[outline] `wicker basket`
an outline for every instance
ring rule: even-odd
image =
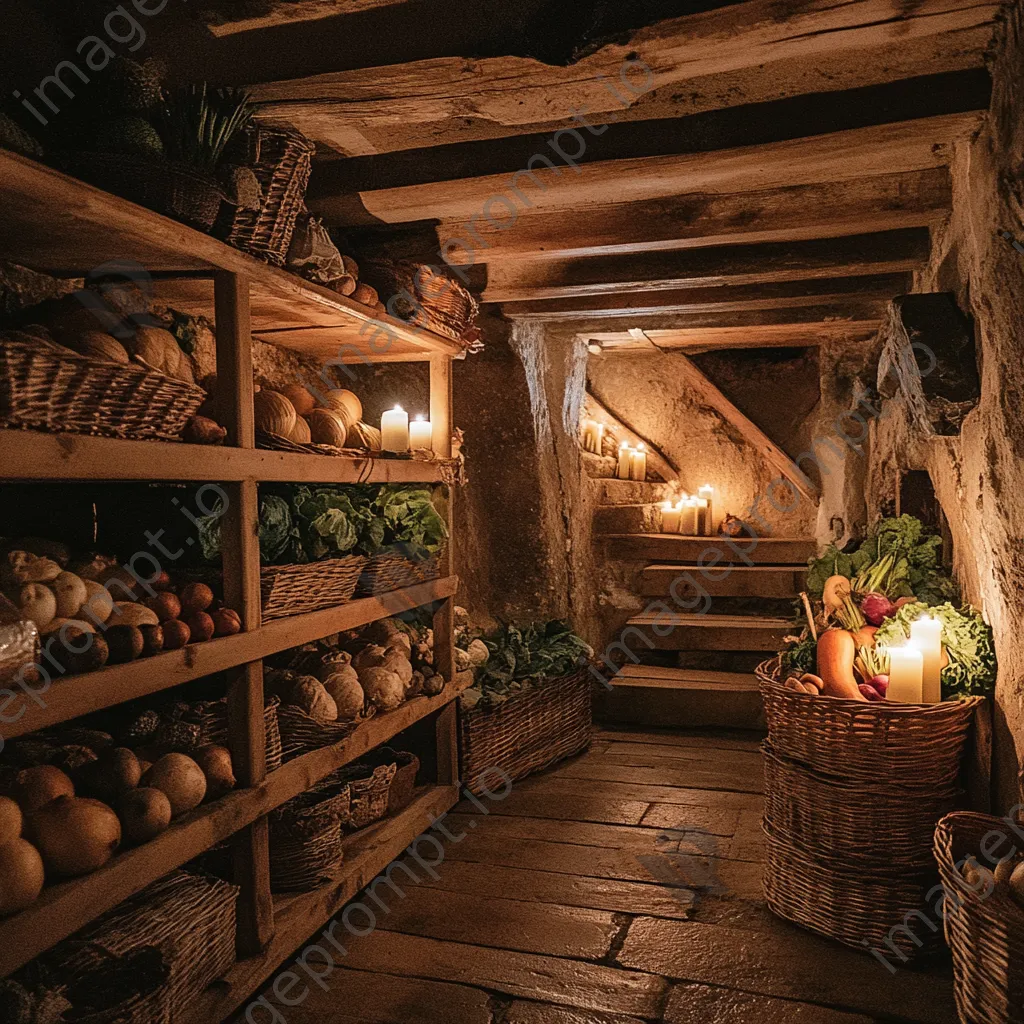
[[[211,231],[225,196],[216,179],[190,166],[163,160],[153,160],[121,154],[82,152],[66,155],[62,161],[76,176],[98,187],[205,232]]]
[[[298,216],[302,212],[315,150],[314,145],[297,131],[288,128],[261,124],[250,134],[249,141],[255,160],[253,168],[262,190],[263,197],[258,210],[233,209],[218,222],[215,233],[229,244],[271,264],[284,266]]]
[[[216,744],[223,746],[228,746],[228,706],[227,697],[216,701],[201,702],[192,706],[192,711],[188,720],[200,725],[201,731],[199,745]],[[283,747],[278,715],[280,700],[277,696],[271,695],[266,698],[264,711],[266,772],[270,773],[280,768],[283,762]]]
[[[397,771],[397,763],[390,763],[376,765],[357,763],[347,765],[331,775],[323,783],[328,789],[345,785],[350,791],[350,812],[347,820],[342,823],[344,828],[350,831],[361,829],[385,817],[388,811],[389,792]]]
[[[75,941],[67,940],[43,956],[57,977],[88,967],[90,954],[82,951],[83,943],[100,947],[113,954],[125,956],[147,946],[160,947],[170,965],[168,1000],[177,1018],[184,1008],[235,963],[236,906],[239,889],[221,880],[179,871],[173,872],[126,900],[78,933]]]
[[[444,551],[428,559],[416,561],[394,551],[377,554],[368,560],[360,577],[356,592],[358,596],[375,596],[438,579],[441,575]]]
[[[163,952],[157,947],[141,947],[124,956],[118,956],[93,943],[86,943],[74,960],[74,966],[63,973],[59,993],[73,1006],[60,1019],[77,1024],[172,1024],[173,1007],[170,1001],[170,967]],[[110,1002],[113,992],[132,990],[124,999],[106,1009],[87,1012],[86,1008]]]
[[[929,897],[938,882],[936,870],[901,872],[882,865],[873,871],[856,864],[844,865],[841,856],[816,856],[791,838],[771,832],[766,826],[765,894],[769,908],[780,917],[863,952],[870,946],[895,959],[897,967],[917,956],[934,951],[942,945],[941,926],[937,926]],[[893,955],[889,941],[900,951],[900,956]],[[885,851],[880,850],[880,861],[884,861]],[[911,932],[901,927],[907,923]]]
[[[283,750],[283,760],[287,761],[321,748],[339,743],[349,736],[359,724],[374,713],[372,705],[362,718],[344,722],[321,722],[308,715],[303,709],[295,705],[282,703],[278,709],[278,718]]]
[[[140,366],[95,360],[19,332],[9,332],[0,338],[0,426],[107,436],[119,438],[176,440],[207,395],[202,389]]]
[[[341,843],[341,825],[349,817],[350,793],[347,786],[326,788],[321,786],[297,797],[270,813],[269,827],[271,888],[276,892],[312,890],[329,881],[337,872],[343,861],[343,849]]]
[[[260,584],[263,619],[267,620],[311,612],[344,604],[352,598],[367,560],[361,556],[348,556],[303,564],[261,567]]]
[[[479,794],[508,778],[519,779],[578,753],[590,745],[592,730],[592,699],[590,674],[583,668],[566,676],[543,681],[538,688],[522,691],[501,705],[468,707],[461,701],[459,714],[463,775],[469,791]]]
[[[886,785],[866,787],[863,783],[816,773],[798,763],[777,756],[768,742],[762,746],[765,774],[765,823],[771,832],[796,839],[805,848],[836,857],[839,862],[858,863],[868,868],[878,865],[880,851],[890,866],[920,871],[933,870],[931,843],[936,823],[957,805],[959,789]]]
[[[945,933],[954,958],[956,1000],[960,1019],[965,1024],[1024,1024],[1024,910],[1004,891],[998,888],[987,896],[967,885],[958,867],[966,856],[976,856],[981,864],[987,863],[981,853],[982,839],[991,831],[1004,832],[1020,850],[1024,828],[1013,834],[1006,820],[971,812],[956,812],[939,822],[935,835],[935,852],[945,891]]]
[[[389,817],[395,815],[411,803],[415,793],[416,782],[420,767],[420,760],[415,754],[385,746],[376,749],[361,759],[361,763],[373,765],[390,764],[396,765],[396,773],[390,785],[386,812]]]
[[[985,698],[973,697],[931,705],[863,702],[797,693],[782,686],[781,658],[776,657],[758,666],[756,673],[761,685],[771,745],[776,754],[804,764],[830,776],[876,784],[892,779],[902,785],[948,787],[958,779],[962,753],[973,717]]]

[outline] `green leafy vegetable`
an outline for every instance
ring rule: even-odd
[[[930,608],[921,601],[905,605],[892,617],[886,620],[874,636],[877,646],[898,646],[910,637],[910,624],[925,613],[942,621],[942,641],[949,657],[949,664],[942,672],[943,699],[950,699],[962,696],[990,694],[995,686],[997,665],[991,629],[976,610],[968,606],[958,609],[949,602]]]
[[[367,507],[357,508],[344,488],[312,488],[303,485],[296,488],[292,497],[292,505],[305,554],[312,560],[320,560],[333,557],[344,557],[352,552],[360,538],[360,528],[364,519],[371,515]]]
[[[260,496],[259,527],[259,541],[262,564],[284,563],[305,560],[300,556],[299,533],[293,522],[287,500],[272,494],[265,494]],[[198,533],[203,557],[210,561],[219,559],[221,551],[221,522],[224,512],[222,503],[218,502],[215,514],[198,519]]]
[[[438,502],[429,489],[420,488],[386,487],[382,488],[376,502],[376,508],[383,522],[383,534],[378,540],[376,533],[371,540],[376,542],[377,549],[400,545],[404,554],[413,558],[426,558],[434,555],[442,548],[448,537],[447,521],[437,507]],[[368,543],[368,554],[376,553]]]
[[[805,629],[799,638],[794,641],[781,655],[781,666],[786,677],[793,674],[801,675],[806,672],[815,672],[817,661],[817,642],[813,637],[809,630]]]

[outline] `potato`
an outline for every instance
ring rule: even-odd
[[[98,624],[105,623],[110,617],[114,609],[114,601],[108,591],[100,584],[91,580],[83,580],[88,598],[79,610],[81,617]]]
[[[34,623],[41,632],[50,626],[57,614],[57,600],[53,592],[46,586],[40,583],[31,583],[22,587],[19,596],[20,613],[23,618]]]
[[[52,583],[51,587],[55,595],[57,608],[56,615],[60,617],[70,618],[75,616],[88,599],[88,594],[84,581],[73,573],[65,571],[59,574]]]

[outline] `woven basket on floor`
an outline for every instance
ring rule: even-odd
[[[1007,835],[1010,845],[1021,849],[1024,844],[1024,824],[1015,834],[1006,820],[974,812],[957,812],[946,817],[938,825],[935,835],[935,852],[945,891],[945,933],[954,958],[956,1002],[960,1018],[964,1024],[1024,1024],[1024,909],[1001,887],[985,896],[986,890],[976,891],[967,885],[958,866],[969,856],[974,856],[982,866],[991,866],[982,853],[982,839],[992,831]]]
[[[440,551],[437,555],[425,560],[416,561],[395,552],[381,553],[369,558],[361,574],[356,592],[358,596],[375,596],[438,579],[441,575],[444,552]]]
[[[777,756],[768,742],[762,746],[765,774],[765,819],[772,831],[798,839],[804,847],[822,854],[831,852],[841,863],[860,863],[870,867],[878,864],[880,853],[890,864],[914,870],[932,870],[933,864],[931,845],[936,822],[955,808],[960,791],[955,787],[909,787],[882,784],[871,787],[857,781],[823,775],[795,762]]]
[[[169,999],[175,1018],[182,1015],[184,1008],[213,982],[223,976],[235,962],[236,906],[239,890],[222,880],[178,870],[171,873],[123,902],[76,934],[75,940],[66,940],[45,955],[46,963],[58,978],[66,970],[74,971],[83,958],[82,943],[99,946],[111,953],[124,956],[149,945],[161,948],[170,966]]]
[[[348,787],[340,786],[328,790],[322,787],[302,794],[271,812],[269,817],[270,869],[271,887],[275,892],[312,890],[329,881],[337,872],[343,861],[343,849],[341,843],[341,825],[349,816],[350,794]]]
[[[282,703],[278,709],[278,718],[283,750],[283,760],[288,761],[309,752],[339,743],[349,736],[357,726],[374,714],[373,706],[368,707],[366,713],[358,719],[341,722],[323,722],[316,720],[296,705]]]
[[[124,956],[119,956],[94,943],[83,943],[80,951],[61,973],[59,992],[73,1007],[60,1019],[78,1024],[173,1024],[173,1008],[170,1001],[170,967],[162,951],[155,947],[141,947]],[[107,1009],[96,1010],[97,1005]]]
[[[985,698],[973,697],[931,705],[863,702],[797,693],[783,686],[780,658],[776,657],[758,666],[756,673],[760,683],[772,748],[778,755],[798,761],[828,775],[867,782],[894,781],[902,785],[949,786],[957,781],[965,741],[974,716]]]
[[[303,564],[261,567],[260,580],[262,612],[264,620],[268,620],[315,611],[344,604],[351,600],[366,562],[363,556],[348,556]]]
[[[470,791],[477,794],[502,787],[506,778],[519,779],[578,753],[590,745],[592,730],[592,706],[591,677],[585,667],[565,676],[542,681],[536,689],[523,690],[500,705],[469,707],[461,700],[459,715],[463,776]]]
[[[298,216],[302,212],[315,149],[314,145],[300,133],[290,128],[262,124],[248,134],[254,162],[252,168],[261,186],[262,198],[258,211],[233,208],[217,224],[215,233],[229,244],[266,262],[279,266],[284,266]]]
[[[396,765],[396,772],[389,788],[386,814],[391,816],[402,810],[412,801],[415,791],[416,782],[420,767],[420,759],[411,752],[397,750],[387,745],[376,749],[361,759],[361,763],[373,765],[392,764]]]
[[[0,426],[86,434],[131,439],[177,440],[190,419],[207,396],[203,389],[135,364],[122,364],[89,358],[22,332],[6,332],[0,336]]]
[[[201,729],[199,745],[215,744],[223,746],[228,746],[228,706],[227,697],[220,700],[203,702],[193,705],[188,720],[199,724]],[[266,697],[264,712],[265,738],[265,756],[267,773],[277,770],[283,763],[283,748],[278,716],[280,700],[276,695]]]
[[[908,873],[883,866],[871,870],[856,864],[844,865],[839,856],[817,857],[790,837],[772,833],[766,825],[765,895],[770,909],[779,916],[863,952],[876,948],[897,967],[917,956],[934,951],[942,945],[941,924],[933,913],[934,899],[928,899],[939,879],[934,869]],[[892,952],[891,941],[901,955]],[[900,926],[909,924],[910,932]]]
[[[356,763],[343,767],[325,779],[323,785],[329,789],[340,786],[347,786],[350,792],[350,808],[347,820],[342,822],[343,828],[350,831],[363,828],[385,817],[387,813],[390,788],[397,772],[397,763],[390,763],[375,765]]]

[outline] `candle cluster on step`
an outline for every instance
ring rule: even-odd
[[[393,409],[385,411],[381,418],[381,446],[384,451],[402,453],[419,448],[431,449],[432,445],[432,424],[423,414],[419,415],[410,423],[408,413],[399,405],[395,405]]]
[[[617,478],[624,480],[646,481],[647,469],[647,454],[645,446],[641,441],[635,448],[624,441],[620,445],[618,453]]]
[[[584,450],[601,455],[605,429],[605,424],[592,419],[583,419],[581,429],[581,439]]]
[[[708,484],[700,488],[697,496],[683,494],[676,502],[666,501],[661,505],[661,533],[677,533],[688,536],[714,536],[716,526],[713,516],[713,488]]]

